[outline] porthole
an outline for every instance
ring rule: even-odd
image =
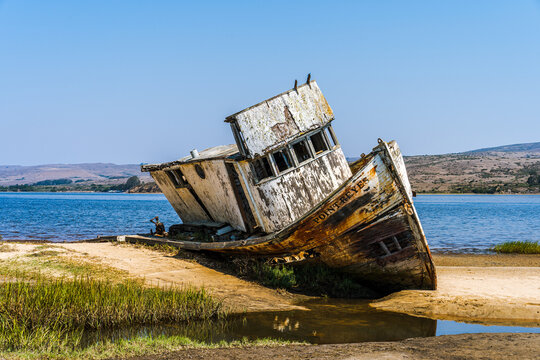
[[[198,164],[195,165],[195,170],[197,174],[198,174],[201,179],[205,179],[205,173],[202,167]]]

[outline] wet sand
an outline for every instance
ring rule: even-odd
[[[437,319],[462,320],[473,322],[507,325],[540,326],[540,255],[462,255],[435,255],[434,260],[437,268],[438,282],[438,289],[434,291],[408,290],[395,293],[371,304],[376,309],[398,312]]]
[[[375,342],[351,344],[283,346],[277,347],[257,347],[210,349],[189,349],[155,355],[138,356],[129,359],[133,360],[198,359],[243,359],[250,360],[273,359],[343,359],[351,360],[392,359],[437,359],[446,360],[469,359],[524,359],[537,359],[540,352],[540,334],[464,334],[425,338],[417,338],[394,342]]]

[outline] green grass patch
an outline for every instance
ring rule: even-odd
[[[307,345],[307,343],[265,338],[254,340],[245,339],[233,341],[222,341],[215,343],[201,342],[182,336],[169,336],[161,335],[154,337],[146,337],[142,336],[130,339],[121,339],[114,341],[107,341],[84,348],[74,348],[64,347],[61,351],[49,350],[40,351],[40,352],[29,350],[18,350],[10,352],[0,351],[0,358],[5,359],[98,359],[124,358],[133,356],[148,355],[175,351],[179,351],[194,348],[204,348],[208,349],[219,348],[231,348],[259,346]]]
[[[188,288],[150,288],[137,281],[127,280],[120,283],[116,283],[88,278],[58,279],[41,278],[29,282],[21,281],[7,282],[0,285],[0,348],[4,351],[30,350],[35,351],[60,352],[77,348],[83,331],[143,324],[175,323],[188,321],[221,318],[225,315],[222,303],[213,299],[205,291]]]
[[[291,343],[286,341],[267,339],[212,343],[192,340],[184,335],[164,335],[154,336],[138,335],[126,338],[107,338],[88,342],[88,335],[132,327],[183,323],[193,326],[200,323],[206,326],[225,326],[227,311],[220,301],[215,300],[204,291],[191,288],[156,288],[147,286],[143,280],[126,279],[128,273],[96,262],[89,258],[72,254],[49,245],[35,247],[33,254],[0,261],[0,275],[9,281],[0,284],[0,359],[93,359],[116,358],[202,347],[207,348],[249,346],[275,346]],[[177,254],[179,249],[167,247],[152,247],[152,249],[168,254]]]
[[[52,256],[56,256],[61,253],[59,251],[51,250],[43,250],[41,251],[33,252],[28,255],[28,256],[33,257],[41,257]]]
[[[234,267],[234,271],[250,279],[272,288],[279,288],[295,292],[298,292],[314,296],[325,296],[339,298],[374,298],[379,297],[379,294],[357,282],[352,276],[337,269],[331,268],[323,264],[317,263],[307,263],[272,265],[263,260],[245,259],[230,262]]]
[[[540,254],[540,243],[537,241],[514,241],[510,242],[506,242],[495,246],[490,250],[496,251],[497,253],[518,254]]]

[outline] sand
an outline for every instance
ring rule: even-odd
[[[410,290],[398,292],[371,304],[377,309],[404,313],[438,319],[465,320],[472,322],[511,325],[540,326],[540,255],[436,255],[434,258],[437,267],[438,287],[437,291],[426,291]],[[442,263],[455,266],[437,266]]]

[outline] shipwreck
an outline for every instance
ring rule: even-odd
[[[412,192],[401,153],[395,141],[385,142],[379,139],[373,151],[349,165],[332,126],[334,115],[317,84],[308,78],[307,82],[292,89],[227,117],[225,121],[230,125],[236,144],[215,147],[201,151],[193,150],[189,156],[168,163],[143,165],[140,170],[149,172],[183,222],[171,226],[166,237],[158,240],[188,250],[200,250],[234,254],[246,254],[262,257],[273,263],[319,262],[351,274],[360,282],[390,291],[405,289],[436,289],[436,275],[429,248],[412,199]]]

